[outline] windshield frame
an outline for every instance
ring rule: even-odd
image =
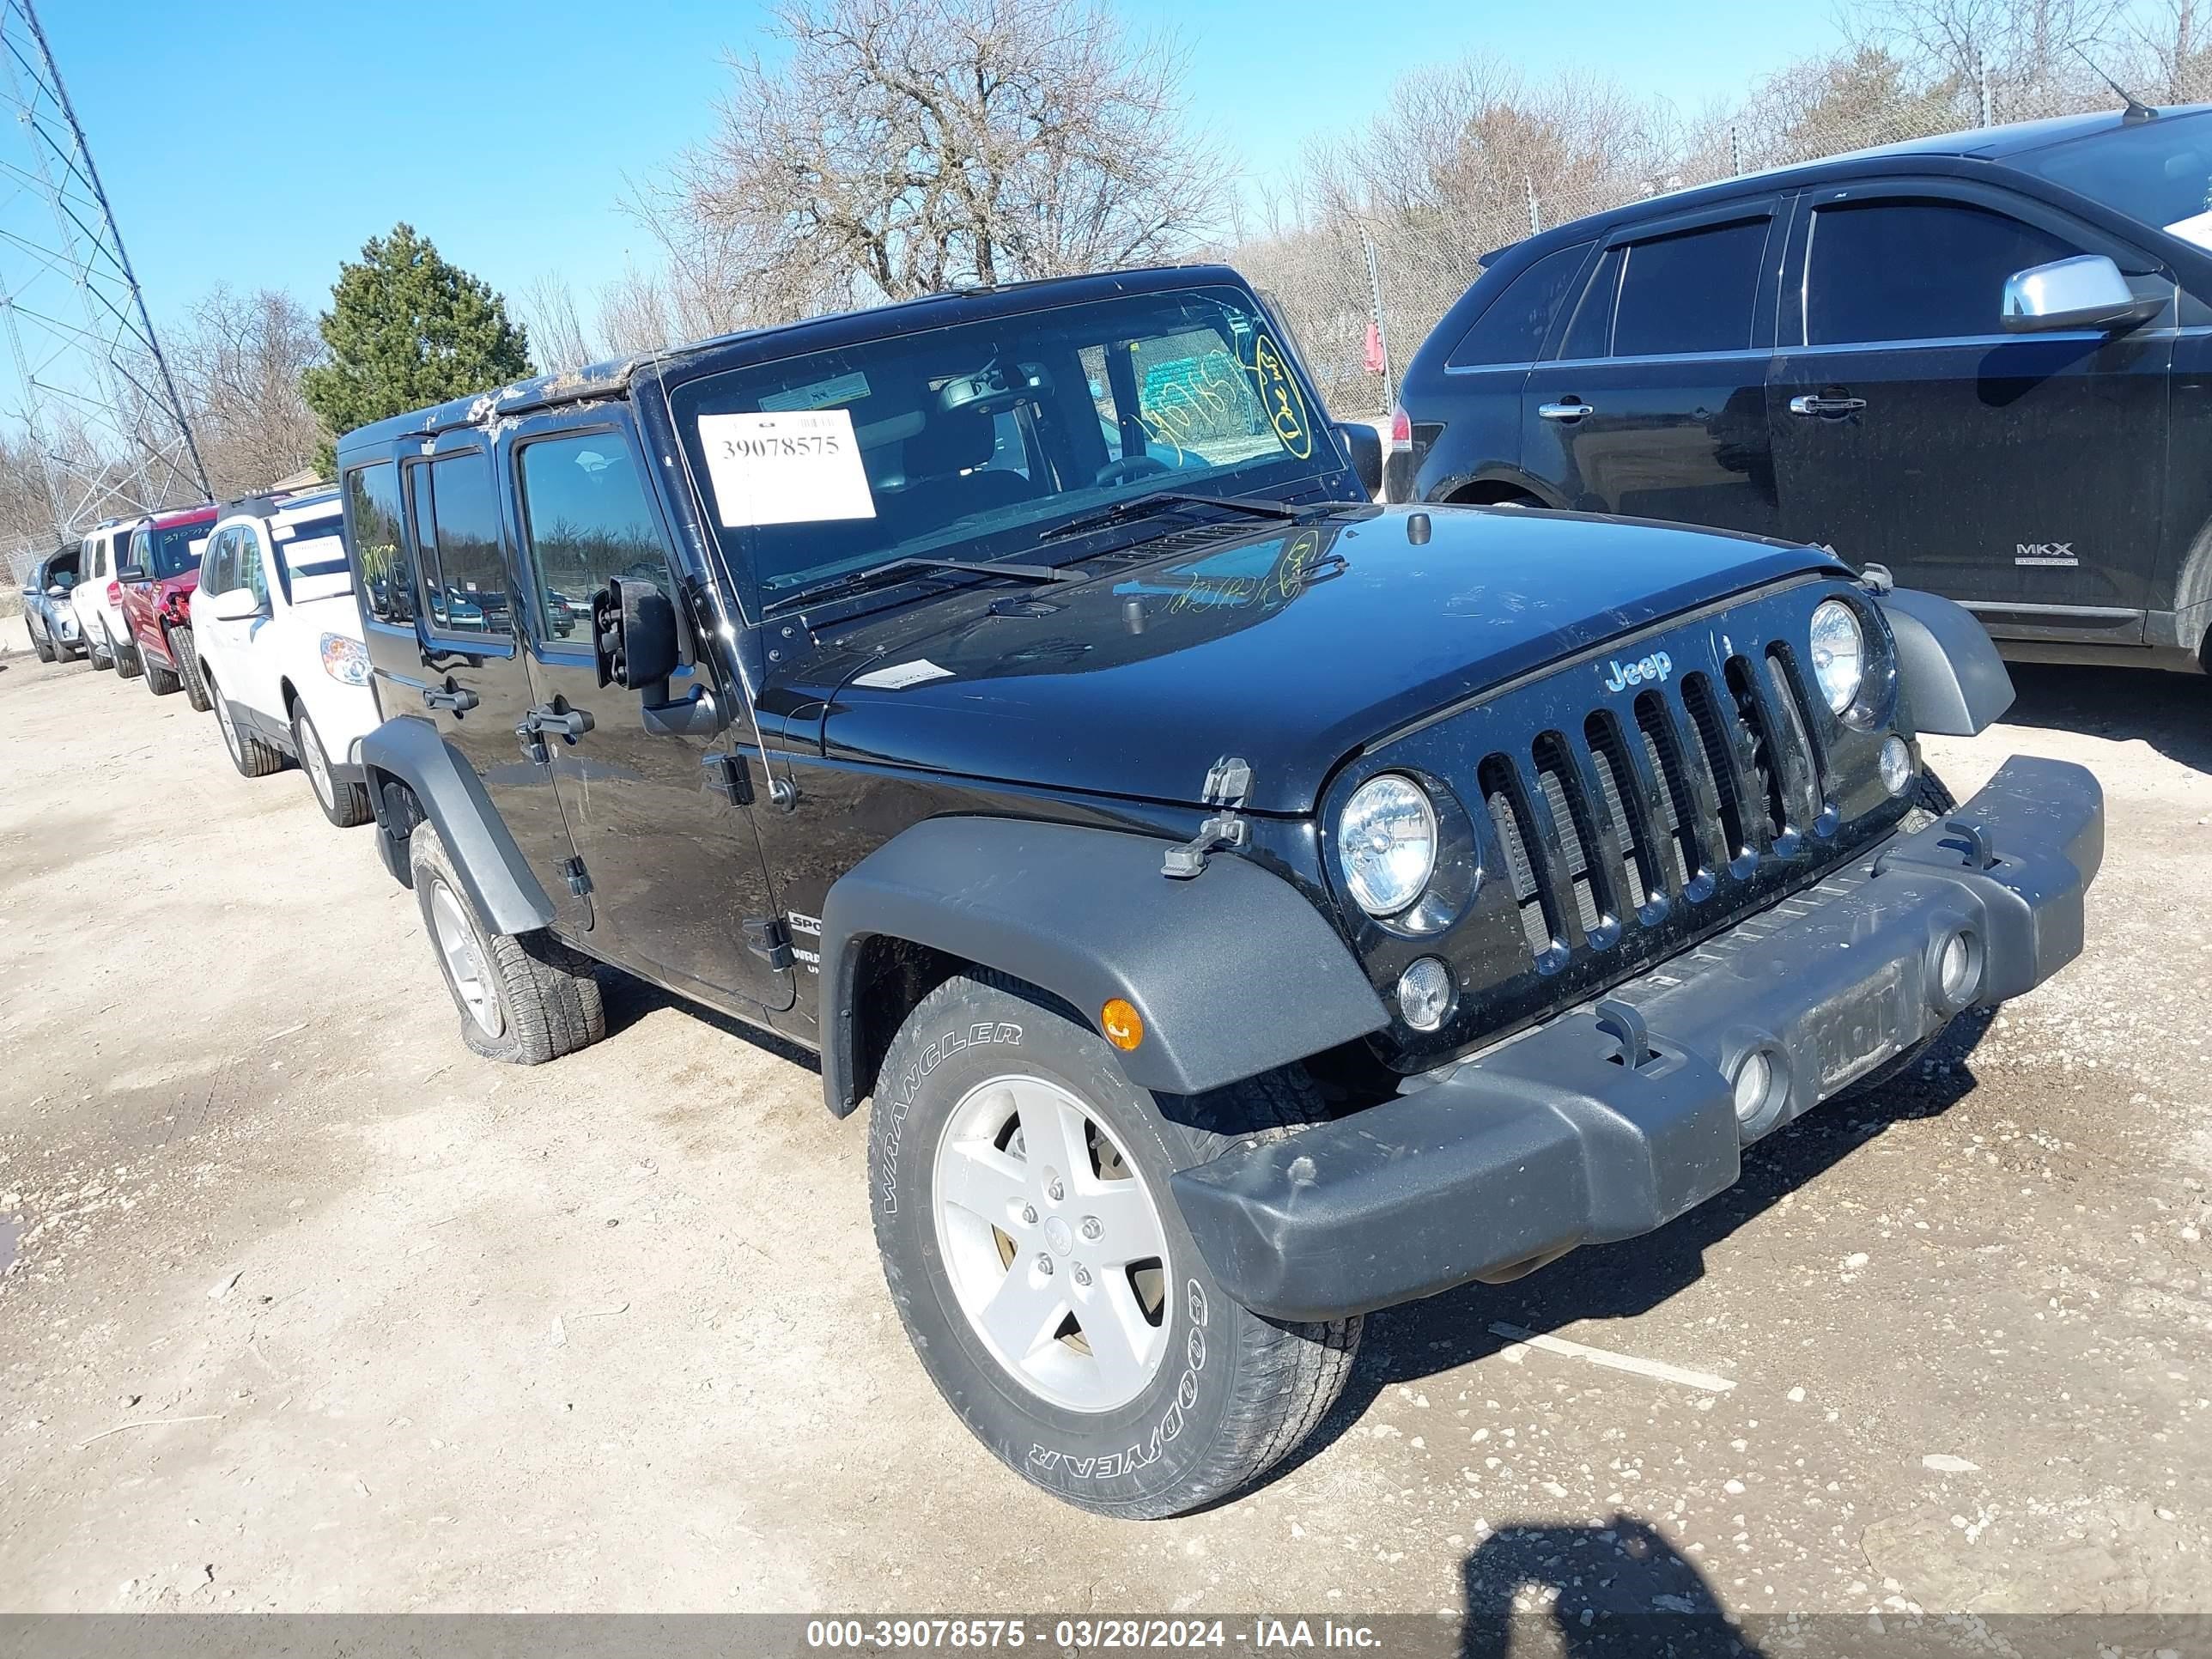
[[[1054,542],[1049,532],[1067,523],[1171,486],[1203,496],[1364,501],[1335,427],[1275,313],[1248,286],[1210,274],[1191,273],[1188,280],[1071,295],[1054,302],[957,315],[925,328],[884,328],[858,336],[799,325],[785,340],[751,343],[789,347],[659,375],[659,415],[668,420],[698,532],[730,578],[739,616],[748,625],[806,608],[799,594],[843,574],[865,573],[902,559],[940,557],[966,562],[1072,564],[1097,554],[1103,538],[1136,541],[1159,533],[1143,514]],[[1038,499],[1042,510],[993,525],[967,526],[964,519],[875,550],[878,555],[848,565],[832,561],[795,573],[780,587],[763,585],[756,556],[763,527],[722,525],[696,421],[699,416],[758,406],[751,397],[714,398],[717,384],[756,382],[809,358],[863,358],[878,349],[912,353],[915,343],[962,329],[984,333],[1050,331],[1055,313],[1116,311],[1135,315],[1206,301],[1242,313],[1273,350],[1311,437],[1305,455],[1290,450],[1181,471],[1148,473],[1118,485],[1061,489]],[[993,580],[989,574],[915,568],[881,586]]]

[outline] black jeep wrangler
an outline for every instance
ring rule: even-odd
[[[349,540],[385,724],[362,744],[386,865],[414,890],[471,1048],[543,1062],[601,1036],[604,963],[816,1048],[833,1114],[871,1099],[872,1211],[889,1285],[925,1366],[979,1437],[1028,1479],[1083,1507],[1132,1517],[1187,1511],[1251,1481],[1320,1420],[1351,1366],[1363,1313],[1654,1229],[1734,1182],[1744,1146],[1927,1042],[1955,1015],[2027,991],[2075,956],[2102,841],[2100,790],[2079,767],[2016,758],[1961,808],[1921,768],[1915,731],[1978,732],[2010,696],[2003,668],[1971,617],[1799,544],[1575,516],[1375,507],[1373,436],[1333,428],[1267,307],[1231,270],[1199,266],[933,297],[529,382],[351,433],[339,447]]]

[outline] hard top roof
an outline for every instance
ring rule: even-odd
[[[626,395],[635,375],[649,370],[671,381],[743,364],[996,316],[1163,289],[1224,283],[1246,287],[1245,279],[1224,264],[1194,264],[1028,281],[946,292],[711,337],[533,378],[357,428],[339,439],[340,453],[416,434],[424,436],[470,425],[485,425],[549,406]]]

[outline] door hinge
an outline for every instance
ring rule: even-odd
[[[748,949],[774,970],[785,970],[793,967],[794,957],[787,927],[781,917],[763,918],[750,917],[744,920],[742,928]]]
[[[562,861],[561,871],[572,894],[580,896],[589,894],[592,890],[592,885],[583,860],[579,857],[571,857]]]
[[[1203,820],[1199,835],[1188,842],[1170,848],[1165,855],[1161,873],[1170,879],[1189,879],[1204,870],[1208,855],[1215,850],[1240,850],[1249,843],[1249,823],[1237,815],[1249,794],[1253,775],[1249,764],[1240,757],[1223,757],[1209,770],[1201,792],[1205,804],[1222,810]]]
[[[702,765],[706,775],[706,787],[731,805],[740,806],[751,805],[756,796],[745,757],[735,754],[710,753],[702,757]]]

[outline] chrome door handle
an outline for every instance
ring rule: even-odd
[[[1561,403],[1548,403],[1540,405],[1537,412],[1542,419],[1558,422],[1576,422],[1595,411],[1595,406],[1580,401]]]
[[[1791,398],[1789,404],[1790,412],[1799,416],[1817,417],[1834,416],[1861,411],[1867,406],[1865,399],[1854,397],[1830,398],[1810,394],[1801,394]]]

